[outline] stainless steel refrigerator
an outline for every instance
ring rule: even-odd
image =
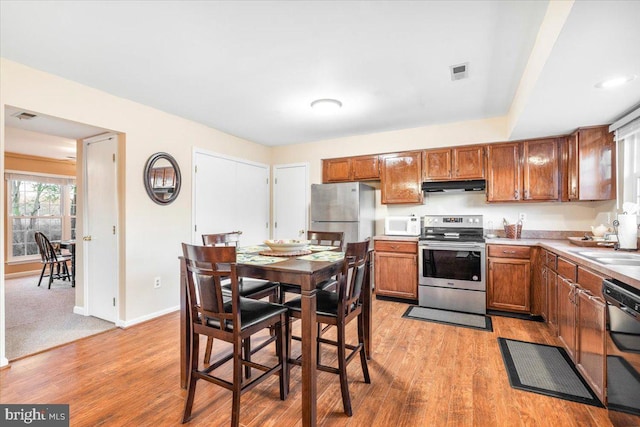
[[[311,215],[310,230],[317,231],[343,231],[345,236],[345,243],[365,240],[368,236],[372,240],[375,232],[375,192],[373,187],[360,183],[352,183],[318,184],[311,184]]]

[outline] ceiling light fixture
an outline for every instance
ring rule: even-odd
[[[336,111],[342,107],[342,102],[336,99],[324,98],[326,99],[318,99],[312,102],[310,105],[313,109],[318,111],[325,112]]]
[[[595,85],[596,88],[607,89],[615,88],[630,82],[636,79],[638,77],[635,75],[628,75],[624,76],[618,76],[604,80],[600,82]]]

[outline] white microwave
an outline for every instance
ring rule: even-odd
[[[419,236],[421,233],[420,218],[415,216],[390,216],[385,218],[385,235],[406,236]]]

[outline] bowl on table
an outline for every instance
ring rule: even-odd
[[[310,241],[308,240],[284,239],[278,239],[274,240],[265,240],[264,242],[272,251],[283,252],[292,252],[299,251],[305,249],[309,245]]]

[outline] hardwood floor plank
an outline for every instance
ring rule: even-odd
[[[543,323],[493,316],[494,333],[402,318],[407,304],[374,299],[373,350],[369,364],[372,384],[364,384],[359,359],[349,364],[349,385],[354,414],[351,418],[343,413],[338,376],[323,372],[318,373],[318,425],[335,427],[402,426],[488,426],[611,426],[606,410],[511,388],[497,342],[498,337],[557,345],[556,339]],[[70,403],[71,426],[179,426],[186,393],[179,387],[179,313],[173,313],[124,330],[115,330],[13,362],[10,368],[0,371],[0,402],[5,403]],[[301,369],[295,366],[291,369],[291,393],[286,401],[279,401],[277,377],[271,378],[241,397],[240,421],[245,426],[301,427]],[[193,417],[188,426],[229,426],[231,414],[231,392],[200,380],[196,394]],[[334,352],[323,347],[322,359],[327,363],[335,362]],[[229,350],[223,344],[215,342],[213,355],[220,355]],[[231,377],[230,365],[221,367],[221,374]],[[271,350],[259,356],[264,361],[274,357]],[[354,337],[356,328],[348,328],[347,336]]]

